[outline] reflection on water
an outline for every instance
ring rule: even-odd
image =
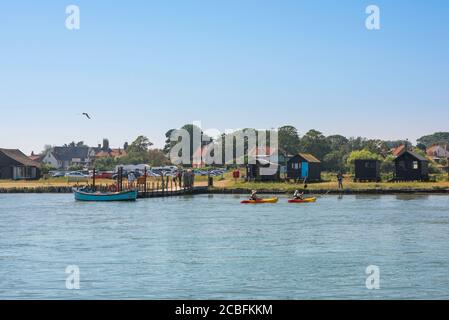
[[[396,194],[396,199],[399,200],[403,201],[418,200],[428,200],[430,196],[427,194]]]
[[[355,197],[355,199],[360,200],[377,200],[381,198],[383,196],[379,194],[367,195],[369,194],[356,194]]]
[[[330,299],[449,298],[449,196],[400,195],[378,196],[326,195],[318,198],[317,203],[289,204],[286,197],[281,196],[277,204],[263,205],[241,205],[240,201],[247,195],[208,195],[146,199],[131,203],[76,203],[71,195],[0,195],[0,298],[53,299],[136,298],[171,299],[288,299],[317,298]],[[381,273],[381,290],[370,291],[365,288],[366,266],[378,265]],[[65,289],[65,267],[76,264],[80,270],[80,290],[72,291]]]

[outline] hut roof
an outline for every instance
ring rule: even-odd
[[[263,158],[257,158],[257,163],[258,163],[263,166],[271,166],[278,167],[281,166],[277,163],[275,163]]]
[[[300,156],[308,162],[311,163],[321,163],[321,161],[316,158],[316,157],[311,154],[305,153],[299,153],[299,157]]]
[[[7,157],[25,166],[34,167],[40,167],[40,164],[35,161],[32,160],[18,149],[1,149],[0,147],[0,153],[2,153]]]
[[[413,157],[420,161],[428,161],[428,159],[420,154],[418,153],[407,150],[405,150],[399,154],[396,159],[402,156],[407,153],[411,155]]]

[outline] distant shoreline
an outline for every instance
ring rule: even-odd
[[[403,189],[345,189],[341,190],[335,189],[316,189],[310,190],[305,194],[317,194],[321,195],[325,194],[336,195],[355,195],[359,194],[374,195],[413,194],[440,194],[444,195],[449,194],[449,188],[445,189],[427,189],[417,188],[415,189],[405,188]],[[34,187],[12,188],[0,188],[0,194],[67,194],[72,193],[72,187],[70,186],[60,187],[49,186],[45,187]],[[251,189],[241,188],[210,188],[210,189],[200,193],[205,194],[226,194],[247,195],[251,193]],[[258,189],[258,194],[270,194],[287,195],[292,193],[287,190],[271,189],[264,188],[262,189]]]

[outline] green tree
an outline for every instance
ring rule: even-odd
[[[427,147],[429,147],[436,144],[444,145],[449,144],[449,132],[437,132],[430,135],[427,135],[417,139],[417,142],[423,144]]]
[[[416,149],[417,148],[423,151],[426,151],[427,148],[426,145],[422,144],[424,143],[419,143],[416,145]]]
[[[148,151],[148,164],[152,166],[162,166],[171,164],[170,160],[167,157],[163,151],[158,149],[153,149]]]
[[[103,158],[96,159],[94,162],[94,167],[97,169],[95,170],[104,171],[109,171],[113,170],[118,163],[118,160],[112,157],[101,157]]]
[[[295,127],[286,125],[288,126],[279,127],[278,132],[278,141],[280,149],[285,152],[289,154],[293,155],[299,152],[299,148],[300,140],[297,129]]]
[[[386,156],[389,152],[390,148],[388,148],[385,142],[379,139],[368,139],[363,141],[363,149],[368,150],[374,153]]]
[[[348,144],[349,140],[345,137],[341,135],[332,135],[327,137],[326,136],[326,141],[331,151],[348,151]]]
[[[42,163],[40,167],[41,173],[43,174],[47,174],[51,171],[56,169],[55,168],[49,164],[43,163]]]
[[[395,168],[394,159],[395,161],[395,156],[391,155],[387,155],[383,160],[381,164],[381,173],[387,175],[388,175],[391,179]]]
[[[381,156],[366,149],[361,150],[353,151],[349,154],[349,155],[346,162],[351,172],[354,172],[354,164],[355,160],[377,160],[382,161],[383,159]]]
[[[346,159],[348,155],[344,150],[335,150],[325,155],[322,162],[323,162],[324,169],[328,171],[335,172],[341,171],[344,172],[346,167]]]
[[[120,164],[145,164],[149,162],[149,148],[153,145],[150,141],[146,136],[139,136],[128,146],[127,151],[127,155],[120,158]]]
[[[309,153],[313,155],[319,159],[323,159],[324,157],[330,150],[328,143],[324,135],[320,132],[316,130],[312,129],[307,132],[300,140],[300,151],[305,153]]]
[[[139,153],[146,152],[150,149],[148,148],[154,144],[145,136],[141,135],[142,136],[138,136],[134,142],[128,147],[127,153]]]

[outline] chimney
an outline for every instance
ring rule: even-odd
[[[103,151],[108,151],[109,149],[109,140],[105,138],[103,140]]]

